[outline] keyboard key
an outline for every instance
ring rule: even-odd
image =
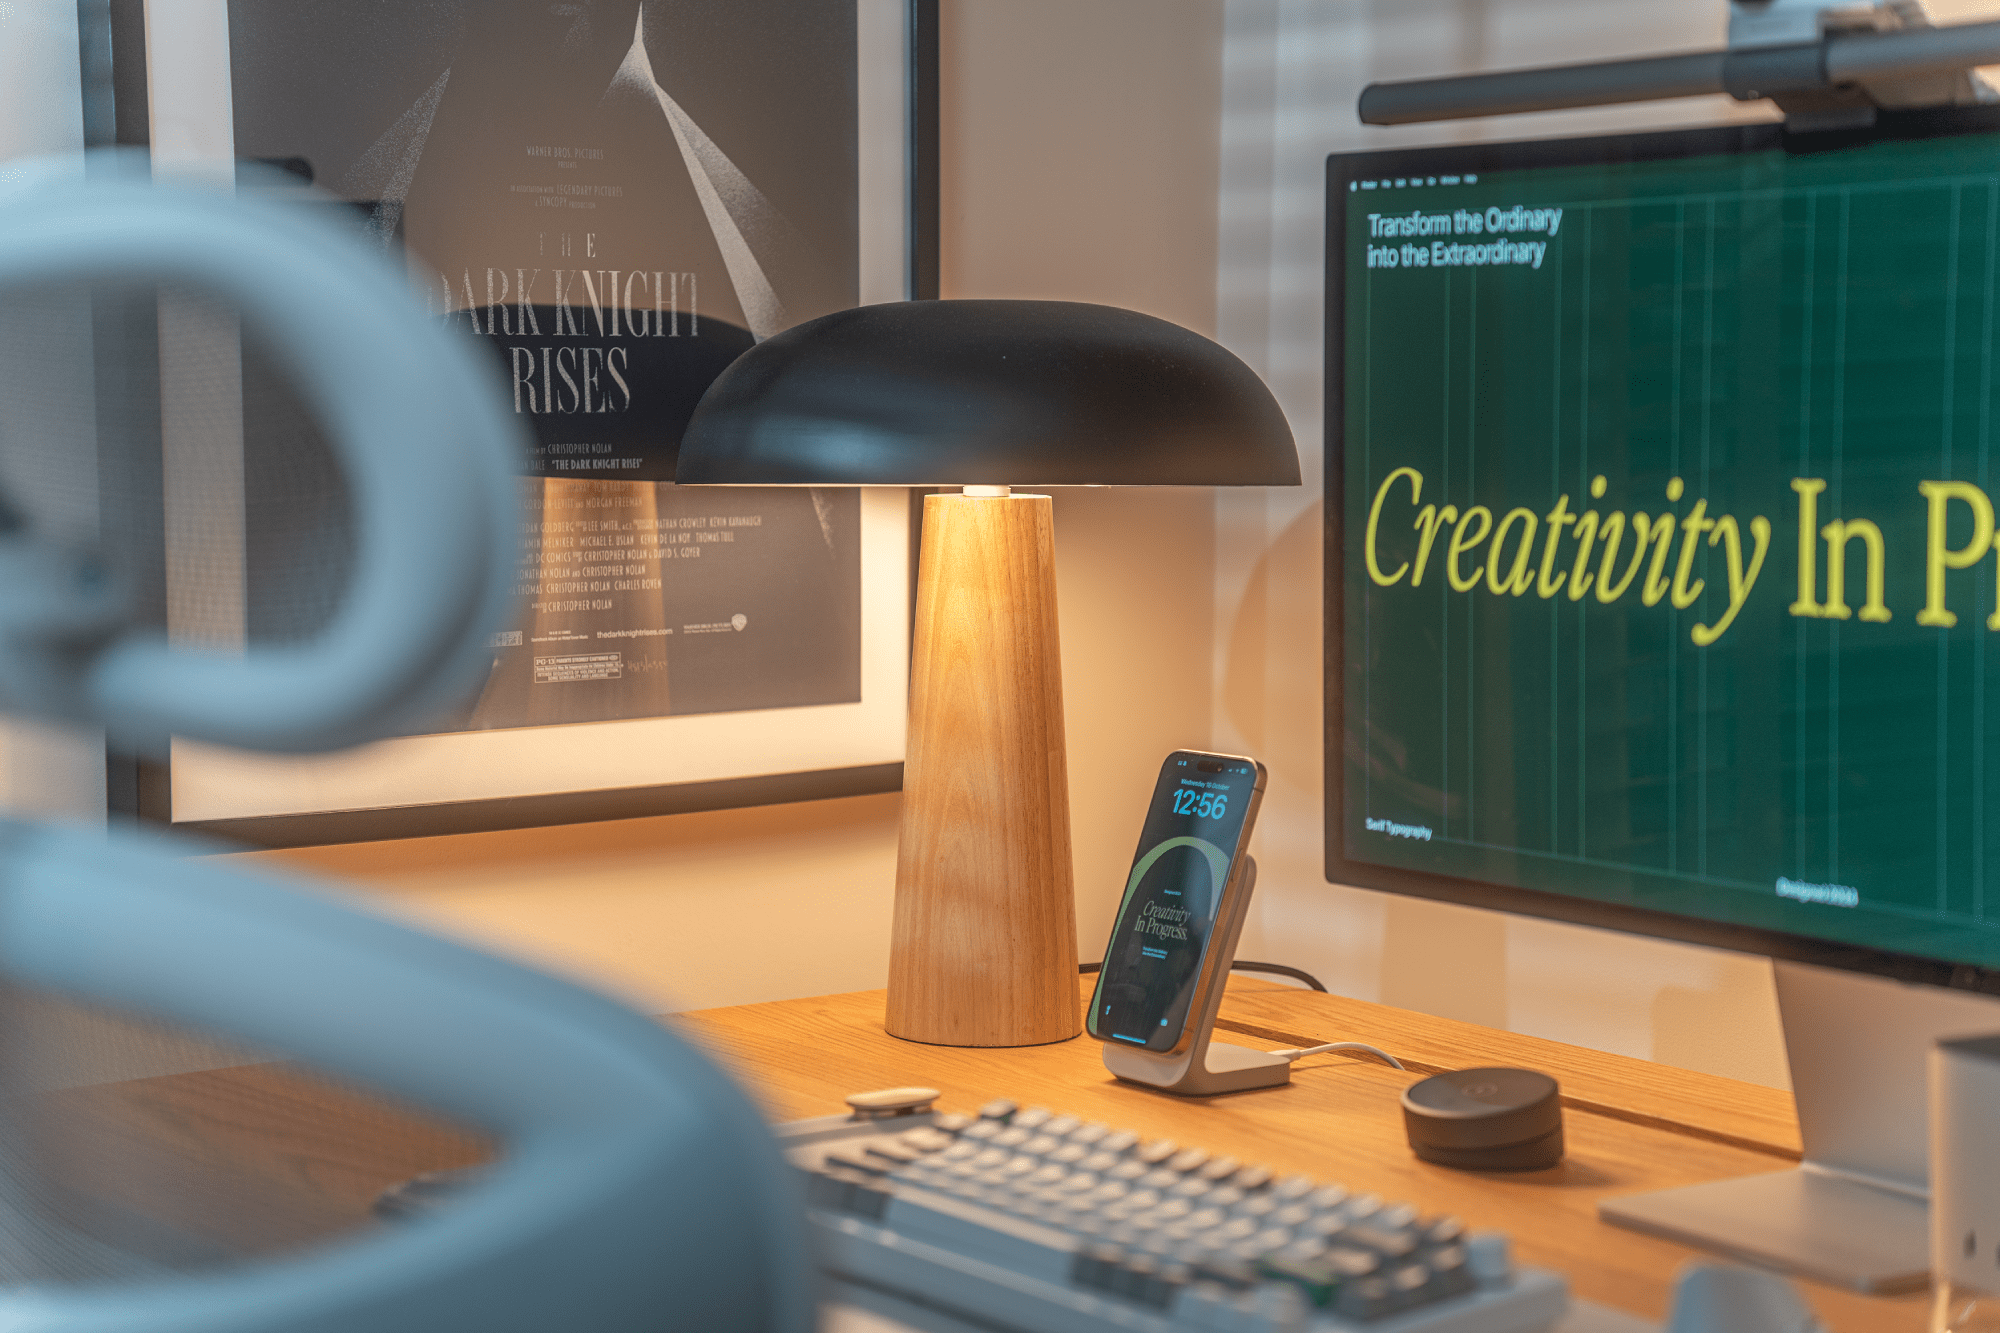
[[[1225,1156],[1211,1159],[1200,1167],[1200,1175],[1205,1179],[1218,1184],[1242,1170],[1243,1166],[1239,1159]]]
[[[1139,1144],[1139,1136],[1131,1131],[1117,1131],[1110,1134],[1097,1145],[1103,1151],[1122,1154],[1131,1150]]]
[[[1330,1242],[1343,1238],[1349,1229],[1346,1220],[1338,1215],[1321,1214],[1311,1218],[1300,1230],[1304,1234]]]
[[[1337,1184],[1322,1187],[1308,1196],[1305,1202],[1318,1211],[1328,1211],[1340,1207],[1349,1197],[1349,1190]]]
[[[1127,1181],[1136,1181],[1146,1174],[1148,1169],[1143,1163],[1128,1158],[1120,1161],[1106,1173],[1114,1178]]]
[[[1409,1231],[1396,1231],[1370,1224],[1348,1228],[1344,1240],[1363,1246],[1387,1259],[1396,1260],[1407,1258],[1415,1253],[1418,1247],[1417,1237]]]
[[[1316,1183],[1308,1177],[1301,1175],[1293,1175],[1280,1181],[1274,1186],[1272,1191],[1275,1197],[1289,1202],[1305,1198],[1317,1188]]]
[[[998,1148],[1017,1148],[1029,1142],[1033,1136],[1028,1130],[1016,1127],[1005,1130],[988,1141]]]
[[[1018,1127],[1032,1130],[1043,1129],[1053,1117],[1053,1113],[1044,1107],[1032,1107],[1013,1117],[1012,1123]]]
[[[1014,1115],[1019,1108],[1016,1103],[1006,1099],[994,1099],[980,1108],[978,1113],[981,1118],[991,1121],[1005,1120]]]
[[[946,1113],[933,1116],[932,1127],[940,1131],[954,1135],[962,1132],[975,1123],[975,1119],[962,1113]]]
[[[1214,1186],[1197,1176],[1190,1176],[1182,1179],[1172,1186],[1170,1191],[1174,1196],[1192,1199],[1198,1199],[1214,1191]]]
[[[1285,1283],[1269,1283],[1256,1289],[1251,1301],[1251,1314],[1254,1322],[1247,1325],[1246,1333],[1297,1333],[1305,1328],[1308,1317],[1307,1303],[1296,1287]]]
[[[1089,1151],[1083,1146],[1072,1143],[1066,1143],[1047,1155],[1047,1160],[1053,1163],[1070,1164],[1078,1163],[1089,1155]]]
[[[899,1136],[899,1142],[916,1152],[926,1154],[943,1150],[953,1146],[954,1140],[951,1136],[932,1128],[927,1127],[910,1130]]]
[[[1314,1210],[1304,1203],[1294,1203],[1275,1210],[1270,1216],[1271,1223],[1276,1226],[1288,1228],[1296,1228],[1303,1225],[1315,1215]]]
[[[1070,1115],[1059,1115],[1042,1125],[1043,1132],[1059,1138],[1066,1138],[1082,1125],[1077,1117]]]
[[[1078,1168],[1102,1174],[1109,1173],[1121,1164],[1119,1158],[1112,1154],[1100,1151],[1093,1151],[1078,1163]]]
[[[1245,1201],[1246,1197],[1243,1191],[1229,1185],[1220,1185],[1204,1196],[1204,1202],[1209,1206],[1224,1209],[1234,1208]]]
[[[907,1165],[917,1160],[923,1155],[902,1143],[893,1141],[868,1144],[865,1150],[867,1155],[881,1159],[894,1165]]]
[[[1163,1162],[1180,1151],[1180,1147],[1175,1141],[1168,1139],[1158,1139],[1147,1143],[1138,1150],[1138,1159],[1150,1165],[1154,1165]]]
[[[1472,1290],[1476,1284],[1465,1250],[1458,1245],[1443,1247],[1431,1255],[1429,1261],[1440,1298],[1448,1298]]]
[[[1177,1172],[1186,1173],[1195,1171],[1210,1159],[1207,1150],[1195,1147],[1190,1147],[1182,1150],[1167,1161],[1164,1165],[1169,1169]]]
[[[1346,1282],[1372,1276],[1381,1270],[1381,1260],[1375,1255],[1362,1250],[1340,1247],[1335,1247],[1328,1251],[1324,1261]]]
[[[1097,1145],[1110,1136],[1111,1131],[1104,1125],[1097,1123],[1086,1123],[1081,1125],[1067,1136],[1070,1142],[1080,1144],[1088,1147]]]
[[[1142,1187],[1162,1191],[1170,1190],[1180,1183],[1182,1178],[1176,1173],[1162,1169],[1156,1168],[1140,1178],[1139,1183]]]
[[[1250,1238],[1247,1243],[1252,1248],[1261,1256],[1275,1253],[1292,1243],[1293,1238],[1290,1232],[1281,1228],[1270,1228],[1258,1233]]]
[[[1314,1238],[1308,1238],[1295,1241],[1274,1252],[1273,1258],[1289,1263],[1300,1264],[1312,1263],[1321,1260],[1328,1253],[1329,1247],[1324,1241]]]
[[[824,1160],[828,1167],[836,1167],[873,1176],[886,1175],[890,1169],[890,1164],[883,1160],[871,1158],[865,1153],[839,1152],[829,1152]]]
[[[1450,1216],[1431,1220],[1423,1226],[1423,1237],[1426,1244],[1442,1247],[1459,1244],[1466,1235],[1466,1227],[1461,1219]]]
[[[993,1119],[983,1118],[963,1131],[962,1139],[986,1142],[1004,1131],[1004,1125]]]
[[[1389,1284],[1381,1278],[1371,1277],[1342,1284],[1336,1298],[1336,1307],[1341,1314],[1351,1319],[1364,1321],[1381,1317],[1394,1311],[1395,1305]]]
[[[1265,1188],[1275,1179],[1275,1173],[1268,1167],[1260,1165],[1246,1166],[1239,1172],[1231,1183],[1246,1193]]]

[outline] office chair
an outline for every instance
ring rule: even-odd
[[[813,1318],[800,1216],[786,1169],[748,1100],[692,1048],[656,1024],[588,990],[352,910],[303,883],[221,869],[160,834],[5,820],[0,836],[0,1016],[0,1320],[13,1330],[222,1333],[682,1329],[803,1331]],[[115,748],[160,754],[169,736],[266,751],[313,752],[418,729],[480,683],[516,577],[514,479],[524,440],[479,355],[425,318],[400,277],[324,208],[304,208],[152,183],[116,158],[9,165],[0,199],[0,440],[0,710],[57,725],[101,729]],[[181,1192],[136,1187],[115,1163],[144,1134],[73,1111],[79,1076],[37,1066],[36,1050],[81,1064],[88,1054],[48,1032],[158,1033],[162,1024],[238,1070],[305,1069],[494,1137],[502,1148],[477,1187],[417,1220],[260,1244],[257,1200],[205,1200],[208,1211],[239,1223],[237,1244],[183,1226]],[[158,493],[162,433],[233,447],[252,361],[276,368],[299,412],[317,424],[284,441],[265,478],[332,478],[342,540],[288,553],[282,587],[206,648],[150,627],[166,598],[185,624],[203,624],[201,599],[242,597],[240,573],[218,592],[165,589]],[[203,308],[227,331],[212,379],[159,392],[159,351],[183,325],[153,310]],[[241,539],[226,524],[180,537],[179,576]],[[151,1122],[170,1141],[236,1112],[194,1106]],[[124,1190],[110,1199],[61,1178],[69,1166]],[[321,1169],[302,1158],[275,1163],[276,1175]]]

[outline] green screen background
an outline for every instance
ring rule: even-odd
[[[2000,810],[1987,811],[2000,782],[2000,700],[1988,684],[2000,647],[1985,618],[1995,610],[1994,556],[1945,578],[1953,628],[1918,625],[1926,600],[1927,480],[1965,480],[1994,495],[2000,260],[2000,137],[1979,134],[1791,157],[1779,151],[1640,163],[1488,171],[1470,183],[1346,192],[1342,543],[1345,856],[1356,861],[1637,906],[1953,961],[2000,967]],[[1421,586],[1371,579],[1363,543],[1382,480],[1400,466],[1423,473],[1422,504],[1530,509],[1688,515],[1697,499],[1738,519],[1747,566],[1755,515],[1770,521],[1768,556],[1736,619],[1711,647],[1691,642],[1691,627],[1715,624],[1730,604],[1725,550],[1701,539],[1690,569],[1704,593],[1686,609],[1641,603],[1646,568],[1620,600],[1453,589],[1443,570],[1452,527],[1438,533]],[[1370,214],[1561,206],[1540,268],[1369,268]],[[1886,623],[1865,623],[1866,541],[1845,544],[1847,620],[1792,614],[1801,569],[1797,478],[1824,479],[1815,521],[1869,519],[1882,533]],[[1375,553],[1385,575],[1418,557],[1409,484],[1397,482],[1382,504]],[[1857,892],[1854,907],[1779,898],[1779,877]],[[1945,538],[1955,550],[1973,535],[1972,506],[1952,503]],[[1567,574],[1578,543],[1567,527],[1553,567]],[[1370,819],[1430,832],[1429,841],[1369,829]],[[1829,598],[1824,539],[1812,573],[1821,603]],[[1541,525],[1528,563],[1539,574],[1548,532]],[[1664,573],[1675,573],[1684,535],[1677,529]],[[1483,544],[1461,557],[1463,572],[1489,555]]]

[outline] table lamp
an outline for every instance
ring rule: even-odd
[[[885,1028],[895,1037],[950,1046],[1021,1046],[1067,1040],[1081,1029],[1050,497],[1014,493],[1020,485],[1298,485],[1297,449],[1282,411],[1258,376],[1225,348],[1178,325],[1125,309],[1062,301],[950,300],[870,305],[819,318],[767,339],[731,364],[705,394],[683,438],[675,479],[685,484],[955,486],[963,492],[926,497],[916,597],[908,736]]]

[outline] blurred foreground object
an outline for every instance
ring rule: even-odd
[[[10,984],[0,1085],[0,1312],[9,1330],[359,1331],[804,1330],[812,1318],[798,1201],[755,1109],[708,1061],[654,1023],[586,990],[350,910],[298,884],[214,868],[169,838],[0,823],[0,979]],[[59,364],[12,381],[0,418],[0,709],[106,731],[119,745],[159,753],[170,735],[264,751],[324,751],[420,727],[478,687],[512,594],[520,433],[478,356],[427,321],[397,274],[329,219],[215,192],[160,188],[106,161],[11,165],[0,218],[0,336],[54,359],[63,329],[81,328],[92,354],[69,379]],[[236,635],[167,639],[147,605],[166,558],[132,535],[161,531],[155,482],[177,478],[128,426],[163,411],[162,365],[114,336],[113,307],[159,309],[158,348],[170,350],[169,300],[231,306],[242,333],[217,340],[213,379],[182,387],[180,435],[193,419],[218,458],[241,449],[239,356],[262,355],[284,375],[311,422],[296,447],[330,452],[350,521],[317,613],[271,637],[245,626],[240,551],[215,600],[237,579]],[[258,1234],[273,1211],[235,1176],[128,1162],[140,1141],[192,1157],[246,1107],[170,1106],[173,1079],[92,1075],[78,1040],[14,1040],[50,1013],[66,1013],[67,1034],[158,1032],[147,1058],[269,1091],[286,1074],[229,1042],[437,1114],[500,1141],[501,1156],[458,1204],[418,1221],[276,1246]],[[269,1180],[331,1194],[345,1165],[298,1123],[270,1150]],[[80,377],[101,443],[94,458],[35,425],[72,419]],[[326,582],[306,549],[297,578]],[[102,1088],[141,1089],[121,1104]]]

